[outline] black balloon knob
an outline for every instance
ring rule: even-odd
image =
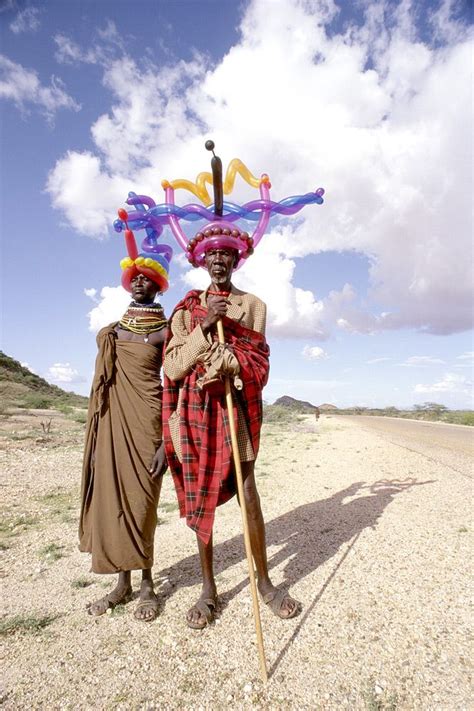
[[[213,151],[215,147],[215,145],[213,141],[211,140],[207,140],[205,143],[205,148],[209,151]]]

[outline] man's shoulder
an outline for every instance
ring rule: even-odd
[[[200,290],[191,290],[185,294],[185,295],[174,307],[169,321],[173,321],[176,317],[183,318],[183,312],[189,312],[193,310],[200,302],[200,297],[203,292]]]
[[[193,289],[186,293],[180,301],[174,306],[173,312],[185,309],[186,310],[192,309],[195,304],[199,303],[201,295],[203,292],[203,290]]]
[[[265,302],[254,294],[239,289],[232,284],[232,294],[239,297],[243,300],[250,304],[261,305],[265,308]]]

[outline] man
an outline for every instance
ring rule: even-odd
[[[160,373],[167,323],[161,305],[154,302],[156,295],[167,289],[167,260],[157,255],[139,255],[136,251],[122,262],[124,287],[131,292],[133,300],[120,322],[111,324],[100,331],[97,338],[99,352],[97,357],[88,415],[82,482],[82,500],[79,529],[80,551],[92,553],[92,572],[104,574],[118,573],[118,583],[110,593],[88,605],[89,614],[97,616],[132,597],[131,570],[143,570],[139,601],[134,615],[137,620],[153,621],[158,613],[158,600],[154,592],[152,576],[154,537],[157,520],[157,508],[163,472],[166,468],[162,431],[162,392]],[[127,245],[134,236],[127,230]]]
[[[228,500],[236,492],[228,422],[222,378],[228,376],[240,390],[234,390],[235,411],[237,415],[238,437],[251,544],[257,571],[259,591],[265,603],[281,618],[293,618],[300,610],[300,604],[285,592],[274,587],[269,578],[266,552],[264,523],[254,475],[254,464],[258,451],[262,414],[261,392],[268,378],[268,348],[264,338],[266,313],[265,304],[256,297],[235,288],[231,282],[233,269],[240,258],[242,239],[236,229],[235,248],[228,248],[232,242],[227,229],[221,239],[214,228],[212,239],[199,233],[198,240],[211,281],[210,287],[204,292],[191,291],[175,309],[170,324],[170,339],[166,347],[163,365],[165,376],[164,403],[164,432],[167,457],[177,491],[181,517],[186,515],[187,523],[196,533],[203,579],[201,596],[187,614],[187,625],[200,630],[213,620],[217,603],[217,594],[213,570],[213,552],[212,531],[215,507]],[[227,348],[217,345],[216,324],[219,319],[223,320]]]

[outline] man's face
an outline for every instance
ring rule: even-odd
[[[225,285],[229,283],[231,278],[232,272],[235,265],[236,257],[236,251],[228,248],[211,248],[205,252],[205,264],[212,281],[216,286],[221,285]]]
[[[152,303],[159,290],[158,285],[148,277],[140,273],[133,277],[130,283],[131,287],[131,292],[134,300],[138,303]]]

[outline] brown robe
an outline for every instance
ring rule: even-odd
[[[92,571],[96,573],[116,573],[122,571],[152,568],[153,563],[153,547],[161,480],[153,482],[149,470],[154,454],[162,439],[161,418],[162,387],[160,379],[161,349],[147,343],[117,340],[114,323],[100,331],[97,337],[98,351],[89,407],[82,479],[81,509],[79,529],[80,551],[92,553]]]

